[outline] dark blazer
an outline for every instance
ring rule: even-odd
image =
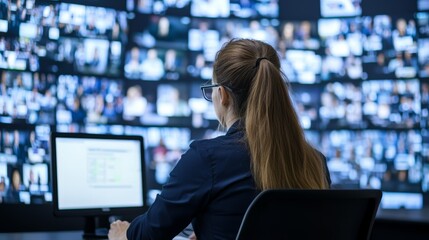
[[[198,239],[235,239],[238,230],[245,212],[251,202],[258,193],[250,169],[250,157],[249,152],[242,140],[244,134],[237,121],[225,135],[212,139],[195,141],[191,143],[190,148],[182,157],[170,174],[170,179],[147,212],[133,220],[127,232],[128,240],[139,239],[171,239],[187,226],[191,221],[195,232]]]

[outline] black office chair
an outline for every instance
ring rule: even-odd
[[[240,227],[236,240],[263,239],[298,239],[303,240],[307,239],[352,240],[358,240],[369,239],[377,210],[383,193],[379,190],[368,190],[360,189],[358,190],[269,190],[261,192],[252,202],[246,212]]]

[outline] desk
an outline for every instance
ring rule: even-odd
[[[416,210],[403,210],[405,209],[393,210],[383,209],[378,211],[373,228],[371,240],[400,240],[407,239],[412,240],[429,239],[429,213],[428,209]]]
[[[61,231],[57,232],[32,232],[10,233],[0,233],[0,240],[82,240],[82,235],[83,231]]]
[[[429,223],[429,208],[423,209],[410,210],[402,209],[391,210],[387,209],[379,209],[377,213],[376,220],[383,221],[394,221],[412,223],[426,224],[427,226]]]
[[[374,227],[372,240],[397,239],[429,239],[429,209],[415,210],[390,210],[380,209],[377,214]],[[24,232],[4,233],[0,233],[0,240],[82,240],[83,230],[75,230],[77,231],[41,232]],[[176,237],[175,240],[182,240],[187,238],[180,238]]]
[[[0,233],[0,240],[82,240],[82,231],[60,231],[56,232],[54,231],[52,232],[32,232],[10,233]],[[172,240],[188,240],[188,238],[177,236]],[[101,239],[96,239],[99,240]]]

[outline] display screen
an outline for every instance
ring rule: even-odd
[[[320,0],[320,4],[321,12],[322,17],[345,17],[356,16],[361,15],[362,11],[361,4],[361,0]]]
[[[51,151],[48,137],[52,133],[82,133],[120,135],[141,135],[145,138],[148,200],[152,202],[168,178],[168,174],[193,140],[219,136],[217,117],[212,104],[202,97],[200,86],[213,79],[213,65],[217,51],[232,38],[253,38],[269,43],[278,51],[282,69],[290,85],[290,95],[307,138],[313,146],[326,155],[333,185],[337,187],[370,188],[382,189],[385,193],[382,208],[421,208],[429,193],[429,142],[428,138],[429,114],[429,27],[428,0],[419,0],[413,9],[405,2],[395,1],[396,6],[408,11],[400,12],[380,5],[375,1],[345,0],[313,0],[311,9],[305,4],[295,4],[289,1],[188,0],[178,1],[155,0],[99,1],[69,0],[65,1],[35,0],[0,1],[0,206],[11,204],[25,204],[34,205],[52,202]],[[413,200],[413,205],[402,201],[408,197]]]
[[[136,207],[144,207],[144,180],[145,176],[143,155],[142,142],[136,139],[101,137],[101,135],[94,137],[82,137],[76,134],[69,136],[65,134],[52,137],[54,149],[52,158],[53,162],[54,193],[56,208],[60,213],[67,210],[102,209]],[[27,169],[31,174],[32,169]],[[80,177],[75,177],[78,172]]]

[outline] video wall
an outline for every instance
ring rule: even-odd
[[[264,0],[136,0],[119,1],[77,0],[60,1],[40,0],[0,0],[0,7],[0,203],[5,204],[42,204],[52,202],[51,186],[49,136],[52,131],[143,135],[145,139],[150,203],[168,179],[168,175],[192,140],[218,136],[216,116],[211,103],[203,99],[199,86],[211,80],[215,54],[223,44],[233,38],[253,38],[267,42],[278,50],[283,70],[291,84],[294,103],[307,137],[327,157],[334,188],[369,188],[382,189],[385,193],[381,206],[385,208],[422,208],[429,192],[429,6],[428,0],[400,1],[391,9],[369,0],[306,0],[304,5],[314,6],[309,10],[294,1]]]

